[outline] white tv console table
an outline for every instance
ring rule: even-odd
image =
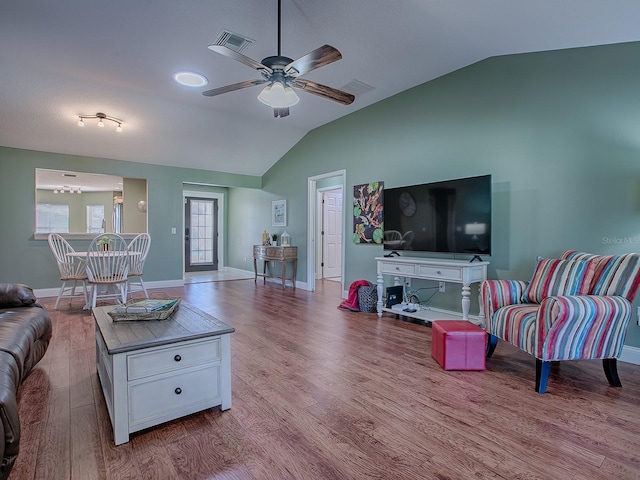
[[[394,275],[394,285],[403,285],[399,278],[410,278],[440,281],[462,284],[462,318],[468,321],[471,292],[471,284],[484,281],[487,277],[487,267],[490,263],[486,261],[471,262],[466,260],[433,259],[418,257],[376,257],[377,265],[377,292],[378,296],[377,313],[380,318],[384,311],[416,318],[421,318],[420,311],[414,313],[395,310],[383,306],[384,275]],[[482,325],[484,322],[484,314],[480,308],[480,318]]]

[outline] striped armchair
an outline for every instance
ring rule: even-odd
[[[507,280],[486,280],[481,287],[481,299],[486,321],[485,328],[488,334],[487,358],[491,357],[500,338],[536,357],[536,392],[543,394],[546,390],[551,362],[567,360],[592,359],[602,359],[606,377],[611,386],[622,387],[617,372],[617,359],[621,354],[627,329],[632,313],[632,302],[640,284],[640,254],[602,256],[567,250],[559,259],[539,259],[530,282]]]

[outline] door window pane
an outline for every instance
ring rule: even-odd
[[[190,204],[191,211],[190,222],[191,226],[190,239],[190,256],[192,265],[203,264],[209,264],[213,262],[213,250],[214,246],[213,231],[212,227],[213,223],[213,200],[191,199]]]

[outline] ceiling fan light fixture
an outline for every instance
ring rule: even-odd
[[[268,106],[270,106],[270,92],[272,88],[271,85],[267,85],[262,89],[261,93],[257,97],[259,101]]]
[[[215,43],[208,46],[210,50],[230,58],[258,71],[262,75],[261,79],[240,82],[212,89],[202,92],[204,96],[210,97],[262,84],[267,84],[257,97],[260,102],[272,108],[276,119],[289,115],[289,108],[297,104],[300,100],[291,86],[307,92],[344,105],[350,105],[355,99],[355,95],[298,77],[341,59],[343,55],[335,48],[326,44],[295,60],[281,54],[281,0],[278,0],[277,55],[272,55],[264,58],[259,62],[242,54],[230,44],[228,45],[223,38],[219,38]]]
[[[278,108],[287,108],[295,105],[299,102],[299,98],[292,88],[283,84],[282,82],[276,81],[269,85],[268,85],[263,89],[258,97],[258,100],[269,107]]]

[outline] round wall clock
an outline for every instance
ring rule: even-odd
[[[405,216],[410,217],[414,215],[416,211],[416,204],[413,198],[410,193],[406,192],[402,192],[399,198],[399,205],[402,212]]]

